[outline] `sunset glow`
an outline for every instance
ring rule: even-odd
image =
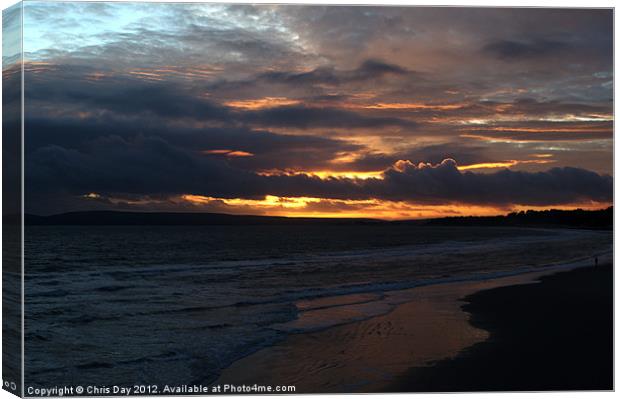
[[[132,3],[26,3],[24,10],[29,28],[24,31],[24,72],[28,85],[25,99],[30,138],[25,147],[28,191],[27,212],[45,215],[76,210],[195,211],[289,216],[399,218],[501,214],[516,209],[559,209],[605,207],[613,203],[613,99],[612,19],[606,10],[470,8],[465,19],[461,10],[449,8],[347,7],[153,3],[146,9]],[[74,26],[55,30],[58,18],[74,20]],[[6,67],[5,79],[19,76]]]
[[[451,216],[466,216],[470,215],[489,216],[530,209],[539,210],[548,209],[544,207],[521,206],[501,207],[451,204],[443,205],[428,205],[394,201],[368,200],[359,201],[304,197],[280,197],[269,195],[262,199],[257,200],[243,199],[228,199],[186,194],[180,198],[198,207],[205,206],[219,206],[228,213],[239,214],[246,214],[250,210],[255,213],[269,215],[293,217],[333,217],[375,218],[388,220],[405,219],[431,218]],[[608,204],[593,202],[572,204],[556,207],[556,209],[573,209],[577,208],[594,210],[603,208]]]

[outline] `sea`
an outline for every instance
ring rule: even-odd
[[[233,362],[292,335],[322,329],[388,313],[399,303],[387,302],[385,293],[454,281],[479,280],[549,268],[561,268],[611,253],[613,237],[610,231],[481,227],[444,227],[387,225],[251,226],[25,226],[25,387],[155,384],[159,385],[208,384]]]

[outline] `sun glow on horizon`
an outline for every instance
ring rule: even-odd
[[[181,195],[181,200],[199,207],[220,206],[215,210],[235,214],[252,214],[268,216],[333,218],[368,218],[390,220],[438,218],[452,216],[496,216],[526,210],[545,210],[550,209],[569,210],[579,208],[589,210],[604,209],[612,204],[592,201],[581,203],[547,206],[508,205],[502,206],[451,203],[447,204],[420,204],[402,201],[393,201],[373,199],[361,200],[350,200],[310,197],[281,197],[273,195],[267,195],[262,199],[220,198],[190,194]]]

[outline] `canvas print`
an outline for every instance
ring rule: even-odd
[[[576,8],[507,8],[190,3],[26,1],[3,11],[3,389],[22,397],[76,396],[613,390],[613,9]]]

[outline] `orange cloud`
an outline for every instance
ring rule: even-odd
[[[241,151],[231,151],[227,153],[226,156],[233,157],[247,157],[255,155],[249,152]]]
[[[223,103],[230,107],[246,109],[255,110],[291,105],[299,104],[301,101],[286,98],[284,97],[264,97],[264,98],[249,100],[231,101]]]
[[[305,197],[281,197],[269,195],[265,196],[265,198],[260,200],[236,198],[229,199],[187,194],[182,196],[182,199],[191,202],[201,204],[209,204],[215,201],[217,201],[230,206],[236,207],[245,206],[243,207],[264,208],[300,208],[305,206],[312,202],[317,202],[321,200],[319,198]]]
[[[456,167],[460,170],[483,169],[508,168],[521,164],[546,164],[555,162],[555,160],[543,159],[539,159],[537,160],[511,160],[500,162],[481,163],[468,165],[458,166]],[[550,155],[549,153],[544,155]]]
[[[214,150],[206,150],[202,151],[203,154],[212,155],[224,155],[228,157],[249,157],[254,155],[255,154],[249,152],[236,150],[220,149],[216,149]]]
[[[370,105],[360,106],[361,108],[370,109],[386,109],[409,110],[415,110],[419,109],[424,110],[453,110],[462,108],[466,105],[462,104],[434,104],[412,103],[377,103]]]
[[[483,129],[473,128],[465,129],[463,130],[470,131],[474,131],[474,132],[483,130],[486,131],[524,132],[533,133],[561,132],[572,133],[604,132],[610,131],[610,127],[592,127],[585,125],[584,126],[572,127],[561,127],[539,128],[517,127],[486,127]]]

